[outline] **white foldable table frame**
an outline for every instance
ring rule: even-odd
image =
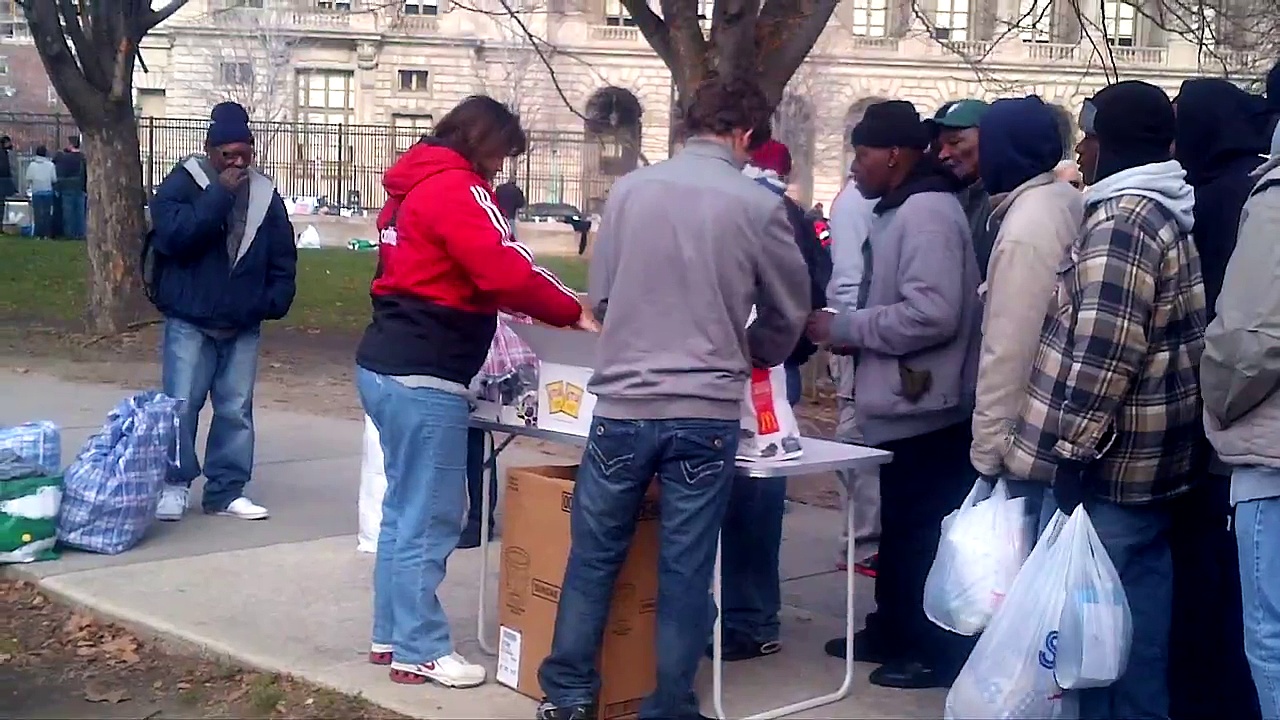
[[[518,436],[584,447],[587,437],[532,427],[511,425],[472,417],[469,426],[484,431],[487,438],[484,466],[487,474],[482,483],[481,562],[477,636],[482,650],[491,656],[497,653],[487,638],[487,614],[489,559],[490,485],[497,482],[497,457]],[[750,478],[789,477],[847,470],[878,474],[880,466],[892,461],[892,453],[872,448],[812,438],[802,438],[803,455],[795,460],[778,461],[740,462],[737,467],[740,476]],[[846,582],[845,677],[839,688],[833,692],[754,714],[743,720],[772,720],[831,704],[846,698],[852,690],[854,671],[853,643],[855,622],[854,591],[854,563],[853,502],[847,504]],[[723,676],[721,600],[721,536],[718,540],[712,590],[717,609],[713,639],[713,691],[716,716],[720,720],[727,718],[723,708]],[[495,433],[508,435],[501,443],[496,443]]]

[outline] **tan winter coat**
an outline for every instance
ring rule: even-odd
[[[979,290],[984,299],[983,332],[979,364],[970,461],[980,474],[996,477],[1004,470],[1003,460],[1013,428],[1026,397],[1026,387],[1039,342],[1040,331],[1054,291],[1059,265],[1083,225],[1084,201],[1082,193],[1050,172],[1033,178],[996,201],[990,223],[999,226],[987,271],[987,280]]]

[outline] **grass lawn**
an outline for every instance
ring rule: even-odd
[[[84,243],[39,240],[10,236],[0,236],[0,317],[61,322],[80,320],[84,313],[87,264]],[[368,288],[376,257],[374,252],[355,252],[344,249],[299,250],[298,293],[285,325],[326,330],[355,330],[365,327],[369,318]],[[538,260],[572,288],[584,290],[586,283],[586,262],[578,257],[545,257]]]

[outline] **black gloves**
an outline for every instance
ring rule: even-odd
[[[1064,514],[1071,515],[1078,506],[1087,499],[1085,472],[1087,468],[1087,463],[1079,461],[1059,459],[1052,486],[1053,495],[1058,506]]]

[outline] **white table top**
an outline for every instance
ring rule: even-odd
[[[757,478],[772,477],[786,477],[855,469],[871,469],[892,461],[892,453],[878,449],[814,438],[804,437],[802,441],[803,454],[799,458],[783,461],[772,461],[738,462],[737,467],[744,476]],[[572,434],[520,425],[510,425],[473,417],[469,421],[470,427],[492,432],[532,438],[581,447],[586,445],[586,437]]]

